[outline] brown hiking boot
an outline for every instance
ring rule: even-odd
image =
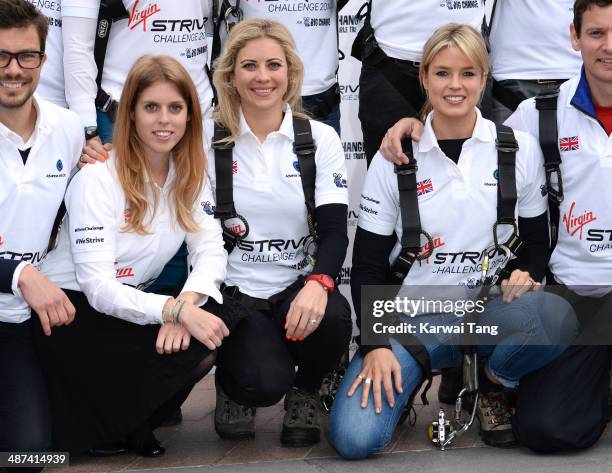
[[[482,439],[487,445],[505,448],[517,446],[518,443],[513,433],[511,420],[513,413],[513,409],[508,402],[505,393],[500,392],[479,393],[478,404],[476,412],[478,418],[480,422],[480,435]]]

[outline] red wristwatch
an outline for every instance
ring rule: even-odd
[[[335,285],[334,280],[329,275],[323,274],[311,274],[306,277],[305,282],[316,281],[321,284],[324,289],[329,293],[333,292]]]

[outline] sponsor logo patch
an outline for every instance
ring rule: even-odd
[[[582,214],[577,216],[574,212],[577,203],[573,201],[568,211],[563,214],[563,223],[567,232],[571,237],[579,233],[579,239],[582,240],[583,232],[584,227],[590,223],[596,221],[597,217],[590,210],[585,210]]]

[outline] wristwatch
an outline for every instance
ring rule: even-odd
[[[305,282],[316,281],[321,284],[324,289],[329,293],[333,292],[335,285],[334,280],[329,275],[323,274],[311,274],[306,277]]]
[[[86,141],[99,136],[99,134],[96,126],[89,126],[84,128],[85,138]]]

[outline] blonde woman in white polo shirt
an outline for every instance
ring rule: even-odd
[[[118,112],[117,138],[113,152],[106,162],[87,165],[73,178],[65,198],[68,216],[62,227],[57,249],[49,254],[43,272],[65,291],[76,308],[76,322],[51,340],[37,336],[48,381],[53,415],[55,448],[75,452],[90,450],[112,450],[125,439],[130,449],[143,456],[158,456],[165,452],[151,433],[186,397],[194,383],[209,371],[214,361],[214,352],[228,332],[226,324],[218,317],[199,306],[218,312],[222,298],[218,288],[224,278],[227,255],[223,247],[220,224],[205,209],[212,198],[211,189],[206,177],[206,162],[202,140],[202,118],[196,89],[187,71],[175,60],[167,56],[145,56],[136,62],[127,78]],[[177,299],[143,291],[156,278],[183,241],[187,242],[193,269]]]
[[[433,252],[425,259],[414,264],[402,282],[406,286],[478,286],[485,254],[489,254],[493,272],[503,263],[504,255],[488,251],[494,243],[492,228],[497,219],[498,156],[495,125],[482,117],[476,106],[484,89],[489,63],[482,36],[468,25],[449,24],[437,30],[424,46],[420,78],[428,99],[426,122],[420,141],[412,145],[418,166],[416,173],[418,206],[422,228],[433,238],[421,251],[425,252],[429,244]],[[562,298],[543,292],[527,292],[540,287],[539,280],[543,277],[548,238],[546,211],[547,205],[541,153],[535,139],[524,133],[516,132],[519,149],[516,153],[516,209],[525,256],[502,284],[502,296],[486,304],[480,318],[481,326],[498,327],[499,337],[476,347],[484,366],[479,374],[480,394],[477,409],[483,441],[494,446],[509,446],[515,443],[510,422],[511,410],[503,389],[516,387],[523,376],[541,367],[562,353],[575,332],[575,317],[570,307]],[[417,361],[418,352],[386,336],[382,345],[362,344],[347,370],[333,406],[330,421],[330,441],[344,458],[356,459],[379,453],[387,446],[408,399],[427,376],[425,366],[437,369],[461,365],[462,352],[455,335],[442,331],[432,335],[423,324],[446,328],[464,326],[454,313],[434,313],[430,311],[418,316],[413,332],[428,356],[429,362]],[[365,285],[385,285],[390,260],[394,261],[401,247],[402,223],[400,211],[398,181],[393,164],[378,153],[371,163],[362,193],[359,221],[354,247],[351,283],[357,322],[361,322],[361,287]],[[507,241],[513,230],[505,224],[498,229],[500,243]]]
[[[313,157],[316,167],[314,179],[314,218],[318,235],[318,250],[315,263],[305,251],[305,243],[311,235],[299,161],[292,147],[298,138],[293,117],[302,117],[300,103],[303,67],[292,38],[287,28],[275,21],[251,19],[241,22],[232,29],[224,50],[216,65],[213,81],[219,96],[219,107],[214,120],[229,132],[224,142],[233,144],[230,182],[221,182],[221,173],[213,175],[218,162],[208,170],[218,190],[232,186],[235,209],[243,218],[228,220],[241,238],[229,255],[224,299],[240,302],[245,317],[223,344],[217,363],[217,408],[215,414],[215,428],[222,437],[248,437],[254,435],[254,407],[274,405],[287,393],[281,441],[286,446],[305,446],[320,441],[317,392],[326,373],[337,364],[348,345],[352,327],[348,302],[334,287],[334,280],[343,262],[348,242],[346,224],[348,199],[343,148],[333,128],[313,120],[300,122],[309,124],[316,149]],[[210,149],[208,156],[220,162],[221,150]],[[206,135],[211,136],[213,124],[209,123]],[[222,201],[217,198],[217,212]]]

